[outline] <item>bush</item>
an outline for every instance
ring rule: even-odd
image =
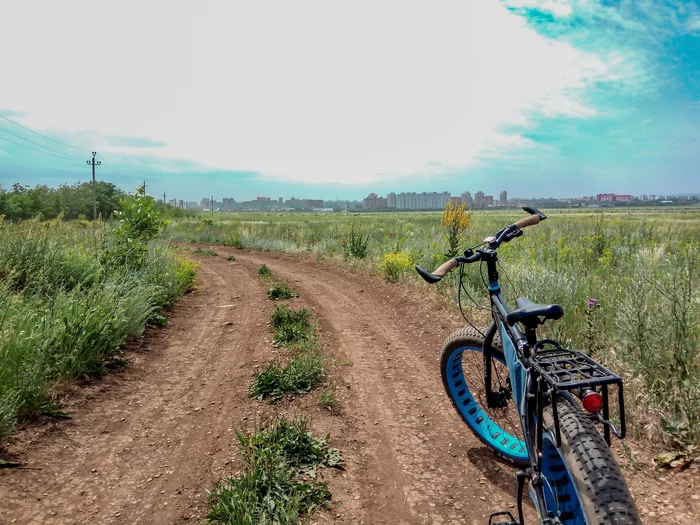
[[[461,204],[457,204],[454,200],[450,199],[447,203],[441,219],[441,225],[445,230],[448,243],[448,249],[445,255],[449,258],[457,256],[459,252],[459,245],[464,236],[464,234],[469,226],[472,214],[471,210],[465,212],[466,204],[465,200]]]
[[[138,188],[133,196],[128,196],[120,201],[122,210],[114,213],[119,220],[119,225],[111,233],[112,244],[105,257],[109,263],[137,267],[142,264],[148,250],[148,243],[160,233],[165,225],[155,207],[153,198],[145,194],[145,187]]]
[[[353,257],[359,259],[364,259],[368,256],[369,238],[369,234],[364,229],[360,227],[353,221],[347,231],[343,236],[341,242],[343,249],[346,258]]]
[[[257,272],[257,273],[260,277],[267,278],[271,278],[273,275],[272,271],[264,264],[262,265],[261,265]]]
[[[408,252],[390,252],[385,254],[381,258],[379,267],[381,273],[386,280],[391,283],[395,283],[398,282],[401,276],[413,268],[413,263]]]

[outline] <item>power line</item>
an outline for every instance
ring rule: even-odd
[[[27,149],[38,152],[43,154],[48,155],[65,160],[73,161],[74,158],[62,156],[63,155],[58,155],[44,151],[33,148],[20,143],[18,143],[4,137],[0,136],[0,140],[4,140],[8,142]]]
[[[30,140],[25,138],[20,135],[11,132],[3,128],[0,128],[0,131],[7,133],[20,139],[50,151],[64,156],[70,158],[77,160],[83,160],[79,158],[71,155],[66,154],[62,152],[45,146],[39,143]]]
[[[35,145],[58,154],[53,154],[24,145],[2,137],[0,139],[4,140],[11,143],[31,150],[67,160],[82,160],[77,157],[49,148],[41,144],[37,143],[6,130],[4,128],[0,128],[2,131]],[[0,115],[1,118],[21,128],[45,139],[75,150],[90,153],[92,151],[81,148],[72,145],[49,137],[2,115]],[[103,159],[105,164],[111,167],[111,171],[114,176],[123,181],[124,184],[130,184],[129,177],[113,164],[109,162],[101,153],[97,155]],[[148,167],[149,171],[153,171]]]
[[[62,142],[47,136],[35,131],[12,120],[0,114],[0,118],[1,118],[26,130],[37,135],[54,142],[70,148],[89,153],[89,150],[82,149]]]
[[[109,166],[111,166],[113,170],[125,176],[127,176],[120,171],[110,162],[102,154],[98,154],[98,156],[102,158],[103,162]]]

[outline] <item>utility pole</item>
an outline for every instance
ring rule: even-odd
[[[214,199],[212,194],[210,202],[211,212],[212,217],[214,214]]]
[[[143,187],[144,195],[146,195],[146,180],[144,179],[143,183]]]
[[[163,196],[163,203],[165,207],[166,204],[166,194],[164,191]]]
[[[87,164],[92,166],[92,186],[93,208],[93,219],[95,222],[97,218],[96,203],[96,191],[95,168],[96,165],[101,165],[101,161],[96,161],[95,158],[97,153],[93,151],[92,154],[92,159],[87,161]]]

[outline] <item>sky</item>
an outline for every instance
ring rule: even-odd
[[[370,192],[433,191],[507,193],[511,196],[575,196],[601,193],[666,194],[700,192],[700,4],[668,0],[471,0],[467,1],[361,0],[232,1],[124,0],[117,2],[30,0],[4,3],[0,47],[0,186],[16,183],[57,185],[90,179],[89,152],[98,151],[97,177],[129,191],[145,180],[150,194],[194,201],[209,195],[247,200],[259,196],[360,200]]]

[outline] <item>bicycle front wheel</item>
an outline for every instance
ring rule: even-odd
[[[554,435],[554,422],[551,407],[545,407],[543,416],[546,431],[544,436],[542,470],[545,481],[544,492],[548,510],[559,516],[564,525],[640,525],[641,521],[623,476],[608,446],[590,419],[580,408],[561,398],[557,403],[561,441],[561,447],[556,447]]]
[[[500,346],[494,343],[490,358],[486,363],[483,351],[484,337],[474,328],[461,328],[454,332],[445,342],[441,355],[441,374],[445,390],[453,405],[463,420],[480,440],[502,457],[520,467],[529,466],[529,460],[518,414],[512,395],[508,371]],[[491,392],[497,393],[501,401],[499,407],[488,407],[485,385],[485,366],[491,366]]]

